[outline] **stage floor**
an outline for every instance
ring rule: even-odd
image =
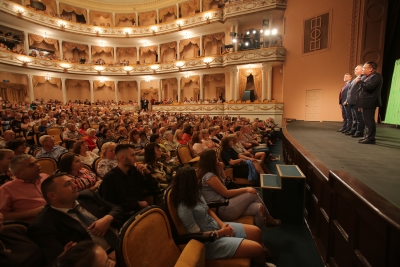
[[[312,122],[297,121],[287,124],[287,130],[291,136],[313,155],[321,161],[331,170],[345,170],[398,207],[400,207],[400,129],[396,128],[392,125],[385,125],[381,124],[377,125],[376,145],[364,144],[357,144],[358,138],[353,138],[336,131],[340,128],[342,123],[336,122]]]

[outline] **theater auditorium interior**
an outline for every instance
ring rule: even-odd
[[[400,2],[396,0],[187,0],[0,0],[0,103],[2,139],[0,143],[0,222],[0,266],[54,266],[90,266],[145,266],[276,266],[280,267],[305,266],[400,266],[400,118],[399,113],[400,61]],[[66,153],[54,159],[36,157],[43,173],[72,172],[69,167],[63,170],[62,157],[71,154],[85,163],[82,168],[96,178],[87,188],[103,198],[102,178],[95,163],[110,156],[101,146],[105,143],[133,144],[137,163],[131,166],[145,177],[142,166],[151,166],[146,148],[149,141],[159,144],[162,159],[170,172],[167,178],[151,175],[158,185],[157,193],[142,190],[149,207],[134,208],[116,230],[118,239],[115,246],[100,246],[112,259],[105,265],[98,265],[99,254],[95,254],[86,264],[67,262],[67,258],[78,252],[77,245],[66,244],[62,255],[51,258],[31,235],[37,228],[35,218],[42,218],[46,208],[52,207],[47,196],[39,201],[45,209],[26,219],[11,214],[22,205],[11,201],[13,192],[2,188],[21,179],[15,173],[23,173],[18,166],[26,158],[13,162],[6,149],[12,149],[16,157],[22,154],[39,155],[47,152],[48,137]],[[210,258],[211,245],[222,241],[217,230],[196,235],[182,235],[186,230],[172,202],[175,175],[187,165],[199,169],[205,149],[215,149],[224,178],[230,177],[233,188],[255,187],[268,213],[279,222],[279,227],[261,227],[261,243],[268,263],[261,265],[252,256],[240,257]],[[339,102],[346,72],[355,80],[354,68],[367,62],[375,62],[383,80],[380,93],[382,104],[375,109],[376,137],[370,145],[337,131],[343,128],[343,118]],[[248,160],[247,178],[240,178],[233,167],[223,159],[223,137],[233,141],[239,138],[246,152],[258,159]],[[226,202],[208,206],[217,213],[236,201],[226,196]],[[37,248],[38,257],[26,255],[28,243]],[[18,242],[6,234],[18,228]],[[256,229],[257,217],[245,215]],[[75,145],[81,138],[85,151]],[[41,195],[39,179],[34,186]],[[77,262],[90,257],[74,256]],[[169,150],[164,142],[176,145]],[[80,136],[72,141],[74,131]],[[253,171],[257,179],[249,179]],[[75,217],[83,225],[82,218]]]

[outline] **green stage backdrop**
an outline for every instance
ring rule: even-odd
[[[395,62],[395,66],[392,81],[389,98],[388,105],[385,118],[385,123],[400,125],[400,59]]]

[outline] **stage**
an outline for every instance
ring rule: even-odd
[[[336,122],[314,122],[294,121],[286,125],[288,133],[299,143],[314,156],[324,163],[326,167],[332,170],[337,170],[346,171],[398,207],[400,207],[400,129],[392,125],[377,124],[377,128],[376,145],[364,144],[357,144],[358,138],[353,138],[336,131],[340,128],[342,123]]]

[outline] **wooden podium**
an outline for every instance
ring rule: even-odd
[[[303,224],[304,222],[303,216],[304,210],[305,184],[305,177],[297,165],[283,165],[277,164],[278,175],[269,175],[263,174],[260,178],[261,186],[263,195],[262,196],[267,207],[272,217],[279,219],[286,224]]]

